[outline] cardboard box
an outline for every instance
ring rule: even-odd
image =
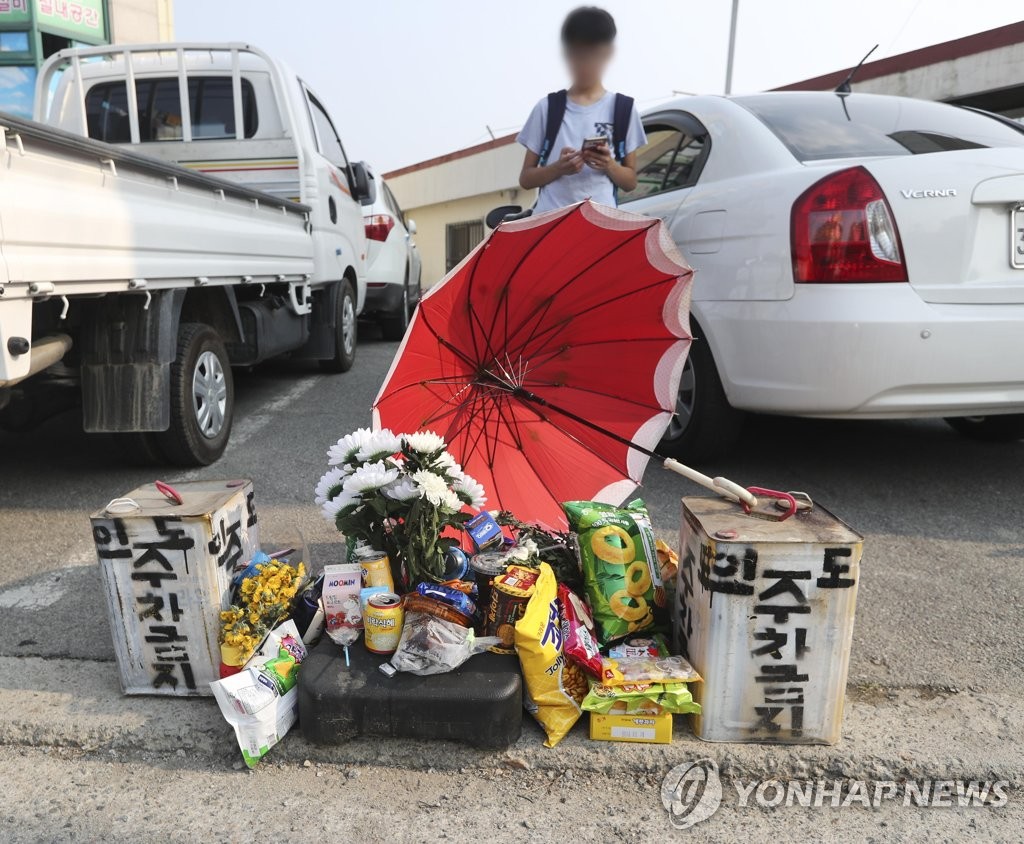
[[[209,683],[218,679],[220,615],[236,563],[249,561],[259,546],[257,519],[250,480],[186,482],[174,485],[184,501],[179,504],[170,500],[152,484],[141,486],[92,515],[92,529],[106,598],[122,688],[125,693],[183,696],[210,695]]]
[[[668,744],[672,742],[673,720],[671,712],[656,716],[646,715],[627,715],[590,713],[590,738],[594,740]]]

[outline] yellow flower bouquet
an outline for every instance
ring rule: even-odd
[[[287,617],[294,599],[305,580],[304,564],[300,562],[296,567],[273,558],[268,562],[255,564],[255,573],[243,580],[238,591],[238,602],[220,613],[222,658],[226,665],[241,666],[250,658],[269,631]]]

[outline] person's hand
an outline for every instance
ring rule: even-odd
[[[564,147],[561,151],[560,157],[553,165],[559,176],[576,174],[580,172],[583,166],[584,161],[583,156],[580,152],[571,147]]]
[[[600,171],[607,171],[613,162],[613,158],[608,144],[600,144],[600,145],[586,149],[582,154],[584,162],[593,169]]]

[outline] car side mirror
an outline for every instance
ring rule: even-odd
[[[522,212],[522,207],[517,205],[508,205],[506,206],[500,206],[491,210],[486,216],[485,221],[486,226],[491,229],[495,228],[510,214],[516,214]]]
[[[414,219],[409,218],[407,221],[407,230],[410,235],[415,235],[417,232],[417,227]]]
[[[377,197],[376,180],[369,165],[365,162],[353,162],[350,167],[353,179],[353,197],[363,206],[369,206],[374,204]]]

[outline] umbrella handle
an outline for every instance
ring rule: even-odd
[[[723,477],[712,478],[672,458],[668,458],[663,461],[664,468],[676,473],[728,499],[752,508],[757,506],[757,499],[751,492],[739,485]]]

